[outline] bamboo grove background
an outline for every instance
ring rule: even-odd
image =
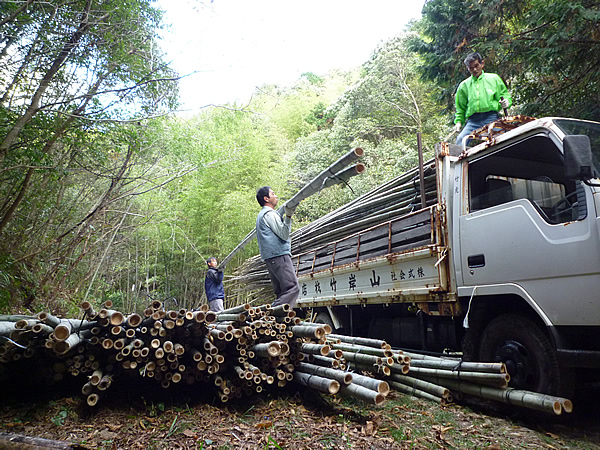
[[[246,105],[233,104],[207,108],[191,118],[177,115],[179,75],[170,68],[156,38],[163,24],[161,13],[150,0],[116,1],[75,0],[48,3],[26,1],[0,2],[0,312],[48,311],[75,314],[81,301],[112,302],[117,309],[140,312],[151,300],[162,300],[169,309],[192,308],[202,303],[206,257],[227,255],[253,227],[258,208],[255,198],[256,188],[270,184],[283,200],[290,197],[322,170],[353,147],[364,148],[366,173],[303,201],[297,209],[294,225],[296,231],[412,168],[417,160],[416,133],[421,132],[427,159],[433,153],[433,145],[449,133],[452,119],[452,96],[457,84],[466,76],[461,62],[467,52],[480,50],[486,57],[486,70],[499,73],[506,81],[516,102],[512,112],[538,116],[559,115],[600,120],[598,80],[600,7],[593,1],[494,0],[486,2],[447,0],[427,0],[421,19],[374,49],[371,58],[353,70],[317,74],[306,72],[291,86],[262,85]],[[238,266],[258,252],[253,243],[227,265],[228,280]],[[246,292],[230,291],[230,303],[245,303]]]

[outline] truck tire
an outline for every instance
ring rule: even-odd
[[[504,362],[511,377],[510,386],[519,389],[529,390],[554,395],[561,395],[561,373],[555,350],[547,337],[537,325],[521,316],[510,314],[504,314],[493,319],[484,330],[480,344],[479,353],[480,360],[484,362]]]
[[[323,311],[318,313],[314,321],[317,323],[329,325],[334,332],[336,329],[330,316],[328,312],[327,311]]]

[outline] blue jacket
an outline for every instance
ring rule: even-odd
[[[278,226],[288,234],[291,228],[291,223],[289,219],[284,221],[279,214],[279,213],[268,207],[265,207],[259,212],[256,223],[256,234],[262,261],[286,254],[291,255],[291,247],[289,238],[284,240],[275,233],[264,220],[265,214],[274,214],[274,218]]]
[[[208,302],[218,299],[225,299],[223,283],[222,283],[224,275],[222,271],[216,269],[212,267],[208,269],[205,280],[205,291],[207,298]]]

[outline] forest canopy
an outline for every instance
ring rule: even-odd
[[[117,308],[131,311],[147,305],[149,299],[169,300],[173,306],[194,307],[202,302],[207,257],[223,258],[253,229],[258,208],[255,198],[256,188],[269,184],[281,198],[287,198],[352,147],[363,147],[368,173],[307,199],[298,207],[294,227],[306,224],[414,166],[417,160],[416,133],[421,133],[427,156],[451,128],[455,87],[468,75],[462,62],[468,52],[478,51],[486,57],[486,70],[498,73],[507,83],[515,101],[511,112],[538,116],[557,115],[600,120],[598,78],[600,59],[598,51],[600,8],[594,1],[495,0],[491,1],[427,0],[420,20],[374,49],[370,58],[354,70],[317,74],[306,71],[292,86],[264,85],[257,88],[249,104],[231,104],[208,108],[190,118],[177,115],[179,75],[167,63],[157,36],[164,25],[162,13],[151,0],[83,0],[47,2],[29,1],[0,2],[0,311],[34,311],[45,308],[58,312],[74,311],[83,299],[100,303],[111,299]],[[254,242],[236,256],[226,268],[226,276],[258,250]]]

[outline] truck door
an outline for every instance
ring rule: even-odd
[[[541,133],[493,152],[474,157],[468,164],[468,204],[465,213],[459,216],[459,228],[458,232],[463,286],[476,288],[477,295],[488,295],[514,293],[526,299],[547,324],[570,326],[596,325],[600,312],[597,289],[600,284],[600,242],[591,193],[587,186],[565,178],[563,158],[557,143],[546,134]]]

